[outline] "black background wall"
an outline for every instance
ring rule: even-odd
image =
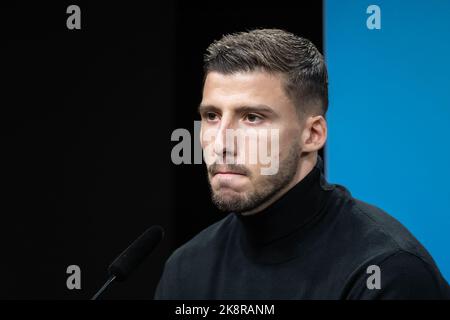
[[[124,248],[149,226],[160,223],[166,230],[164,242],[127,282],[118,284],[104,295],[104,299],[151,299],[161,273],[164,262],[173,250],[210,224],[224,217],[210,202],[209,191],[203,165],[173,165],[169,154],[176,143],[170,140],[172,130],[184,127],[193,133],[194,120],[199,120],[196,108],[201,99],[202,56],[209,43],[227,33],[265,27],[282,28],[308,38],[322,50],[322,6],[318,0],[314,6],[288,1],[264,2],[175,2],[165,1],[141,6],[126,2],[114,4],[71,3],[2,5],[0,22],[1,48],[1,95],[0,114],[1,148],[0,299],[88,299],[106,279],[106,267]],[[68,290],[66,286],[66,267],[73,264],[81,266],[82,290]],[[81,9],[81,30],[67,30],[66,25],[66,7],[71,4],[78,4]]]

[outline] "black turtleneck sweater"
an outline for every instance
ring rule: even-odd
[[[253,215],[245,216],[232,212],[223,219],[205,229],[173,253],[166,262],[164,271],[155,294],[155,299],[435,299],[450,298],[450,289],[431,257],[421,244],[396,220],[380,209],[356,199],[343,186],[327,184],[322,173],[322,163],[319,157],[317,165],[307,176],[267,209]],[[379,273],[370,268],[371,264],[379,267]]]

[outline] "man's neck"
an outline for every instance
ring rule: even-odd
[[[298,169],[296,174],[289,184],[284,187],[274,196],[254,209],[240,213],[244,216],[256,214],[262,211],[271,205],[298,183],[313,170],[317,162],[317,152],[307,154],[302,157],[299,162]]]

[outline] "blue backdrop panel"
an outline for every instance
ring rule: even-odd
[[[329,71],[330,106],[328,115],[329,133],[326,151],[328,179],[332,182],[342,184],[349,188],[354,196],[382,208],[403,223],[431,253],[446,279],[450,278],[450,142],[450,1],[436,0],[409,1],[395,0],[380,1],[346,0],[326,0],[324,12],[325,34],[325,53]],[[369,30],[365,22],[371,14],[365,12],[370,5],[378,5],[381,13],[381,29]]]

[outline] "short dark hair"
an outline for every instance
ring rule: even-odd
[[[288,95],[302,112],[314,112],[324,115],[328,108],[328,82],[327,69],[322,55],[311,41],[280,29],[259,29],[246,32],[241,32],[223,36],[220,40],[214,41],[207,49],[204,59],[204,67],[205,79],[209,72],[214,71],[226,74],[245,71],[263,70],[267,72],[280,73],[285,76],[285,89]]]

